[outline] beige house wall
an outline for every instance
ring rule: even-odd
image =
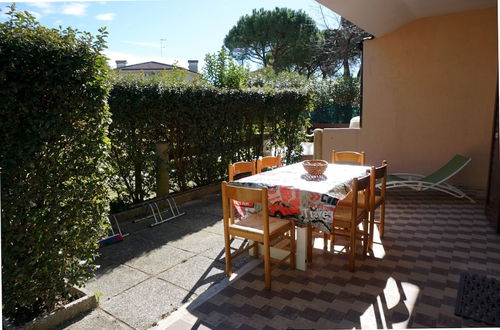
[[[453,180],[456,184],[483,189],[487,187],[497,74],[497,7],[421,19],[415,21],[391,33],[364,43],[363,101],[362,125],[361,129],[324,129],[322,156],[328,161],[332,149],[366,151],[368,164],[378,164],[384,159],[389,162],[390,172],[409,172],[427,174],[438,168],[457,153],[472,157],[472,162]]]

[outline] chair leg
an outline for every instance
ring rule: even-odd
[[[372,250],[373,249],[374,233],[375,216],[375,212],[370,211],[369,214],[369,231],[367,232],[369,239],[368,247]]]
[[[384,234],[384,230],[385,214],[385,201],[381,204],[380,209],[380,227],[379,225],[380,231],[380,237],[382,238]]]
[[[356,227],[352,225],[350,234],[350,238],[349,261],[349,271],[353,272],[355,267],[355,263],[356,245]]]
[[[371,235],[369,234],[369,230],[368,217],[363,220],[363,254],[365,257],[368,251],[368,247]],[[371,220],[370,222],[370,227],[372,227]]]
[[[234,225],[235,221],[234,210],[235,205],[235,201],[231,201],[230,215],[229,220],[230,218],[230,224],[233,225]],[[235,237],[236,236],[230,235],[229,236],[230,240],[234,239]]]
[[[231,258],[230,241],[230,237],[229,233],[226,232],[224,236],[225,236],[225,250],[226,268],[226,272],[227,276],[231,276],[232,272],[231,265]]]
[[[270,252],[270,245],[268,240],[265,240],[264,245],[264,260],[265,280],[265,289],[270,291],[271,287],[271,273]]]
[[[290,267],[291,269],[295,269],[296,267],[296,249],[295,230],[295,222],[293,222],[291,227],[290,234],[290,250],[291,248],[290,255]]]
[[[253,257],[255,258],[259,258],[259,243],[255,242],[254,242],[255,246],[253,248]]]
[[[325,232],[323,232],[323,237],[324,245],[323,249],[326,250],[328,250],[328,239],[329,235]]]

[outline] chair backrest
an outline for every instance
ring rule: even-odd
[[[347,151],[338,151],[332,150],[331,162],[334,163],[344,162],[349,163],[355,163],[359,165],[365,165],[365,153],[363,152]]]
[[[257,173],[261,173],[264,168],[269,167],[282,167],[282,163],[281,156],[279,155],[274,157],[272,156],[264,157],[257,160]]]
[[[370,184],[371,175],[366,175],[361,177],[353,179],[351,183],[351,190],[350,194],[352,194],[351,214],[353,220],[357,219],[358,204],[358,200],[359,192],[364,192],[364,194],[360,194],[364,197],[364,206],[365,212],[369,210],[370,185]]]
[[[261,215],[264,223],[263,227],[265,236],[269,233],[268,203],[268,191],[266,187],[260,188],[260,189],[229,185],[225,180],[221,185],[224,223],[225,226],[235,222],[234,211],[234,201],[249,203],[260,203],[262,207]]]
[[[381,196],[385,201],[386,189],[387,178],[388,176],[387,163],[384,159],[381,166],[377,167],[371,167],[370,172],[370,187],[371,191],[370,200],[370,205],[373,209],[375,203],[375,199],[376,185],[380,179],[380,186]]]
[[[228,173],[229,179],[230,181],[234,181],[234,176],[244,173],[251,173],[251,175],[257,174],[256,173],[255,164],[254,160],[249,162],[238,162],[233,164],[229,164],[228,169]]]
[[[453,176],[457,173],[463,168],[471,161],[470,157],[459,155],[455,155],[451,160],[439,169],[431,174],[423,178],[419,179],[419,180],[436,184],[442,183]]]

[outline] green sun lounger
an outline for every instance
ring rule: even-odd
[[[418,174],[408,173],[399,173],[389,174],[388,176],[386,188],[407,187],[419,191],[425,191],[429,189],[437,190],[451,195],[458,198],[465,198],[474,203],[475,201],[458,188],[450,184],[445,182],[465,167],[471,160],[471,158],[460,155],[455,155],[449,162],[439,169],[431,174],[426,176]]]

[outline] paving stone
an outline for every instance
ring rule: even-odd
[[[183,238],[185,236],[190,235],[194,232],[188,228],[180,226],[176,226],[176,222],[185,220],[182,218],[178,218],[166,223],[150,228],[146,229],[134,234],[134,236],[138,236],[147,242],[155,248],[159,248],[164,246],[171,242],[176,241]]]
[[[95,310],[79,319],[76,320],[70,325],[64,328],[66,329],[75,330],[88,330],[103,329],[112,330],[133,329],[133,328],[111,316],[98,308]]]
[[[98,292],[102,293],[101,302],[106,300],[132,287],[138,283],[145,280],[150,277],[142,272],[124,265],[120,265],[115,268],[111,269],[104,273],[100,274],[86,283],[86,289],[92,292]]]
[[[223,221],[221,218],[219,221],[215,222],[215,223],[205,227],[203,230],[216,234],[220,235],[224,235],[224,226]]]
[[[226,277],[225,272],[225,265],[208,258],[201,256],[196,256],[189,259],[185,262],[181,263],[158,275],[158,277],[172,283],[198,295],[205,291],[213,285],[219,282]]]
[[[193,253],[182,250],[169,246],[163,246],[163,247],[148,252],[141,256],[126,262],[126,265],[136,268],[140,270],[149,274],[158,274],[176,265],[181,263],[195,255]]]
[[[103,260],[103,262],[115,264],[122,264],[130,260],[140,256],[158,247],[150,241],[137,234],[132,234],[124,239],[123,241],[118,243],[103,247],[99,251]]]
[[[153,324],[181,306],[184,298],[189,292],[159,279],[152,278],[141,283],[127,291],[120,294],[101,304],[102,309],[135,328],[143,329],[152,326]]]
[[[223,236],[218,236],[214,238],[214,243],[212,247],[202,252],[201,255],[202,255],[211,259],[217,260],[225,263],[225,240]],[[239,249],[245,248],[248,244],[246,240],[239,238],[233,238],[231,241],[231,250],[233,253]]]
[[[184,229],[188,229],[192,232],[206,229],[211,227],[219,223],[222,225],[222,211],[218,212],[215,214],[210,213],[211,211],[206,210],[200,209],[193,210],[193,212],[179,218],[172,222],[174,225]]]
[[[222,209],[221,194],[211,194],[201,198],[184,203],[180,208],[184,210],[189,213],[188,214],[192,213],[196,215],[203,214],[209,214],[222,215]]]
[[[195,327],[192,326],[194,325],[190,322],[185,321],[181,319],[182,320],[177,320],[177,321],[168,326],[168,330],[192,330],[193,328],[197,330],[206,330],[213,329],[199,323],[197,323]]]
[[[218,247],[220,246],[220,235],[215,234],[200,230],[200,231],[192,233],[193,234],[186,235],[179,239],[168,243],[168,245],[176,248],[185,250],[194,253],[201,253],[211,248]]]

